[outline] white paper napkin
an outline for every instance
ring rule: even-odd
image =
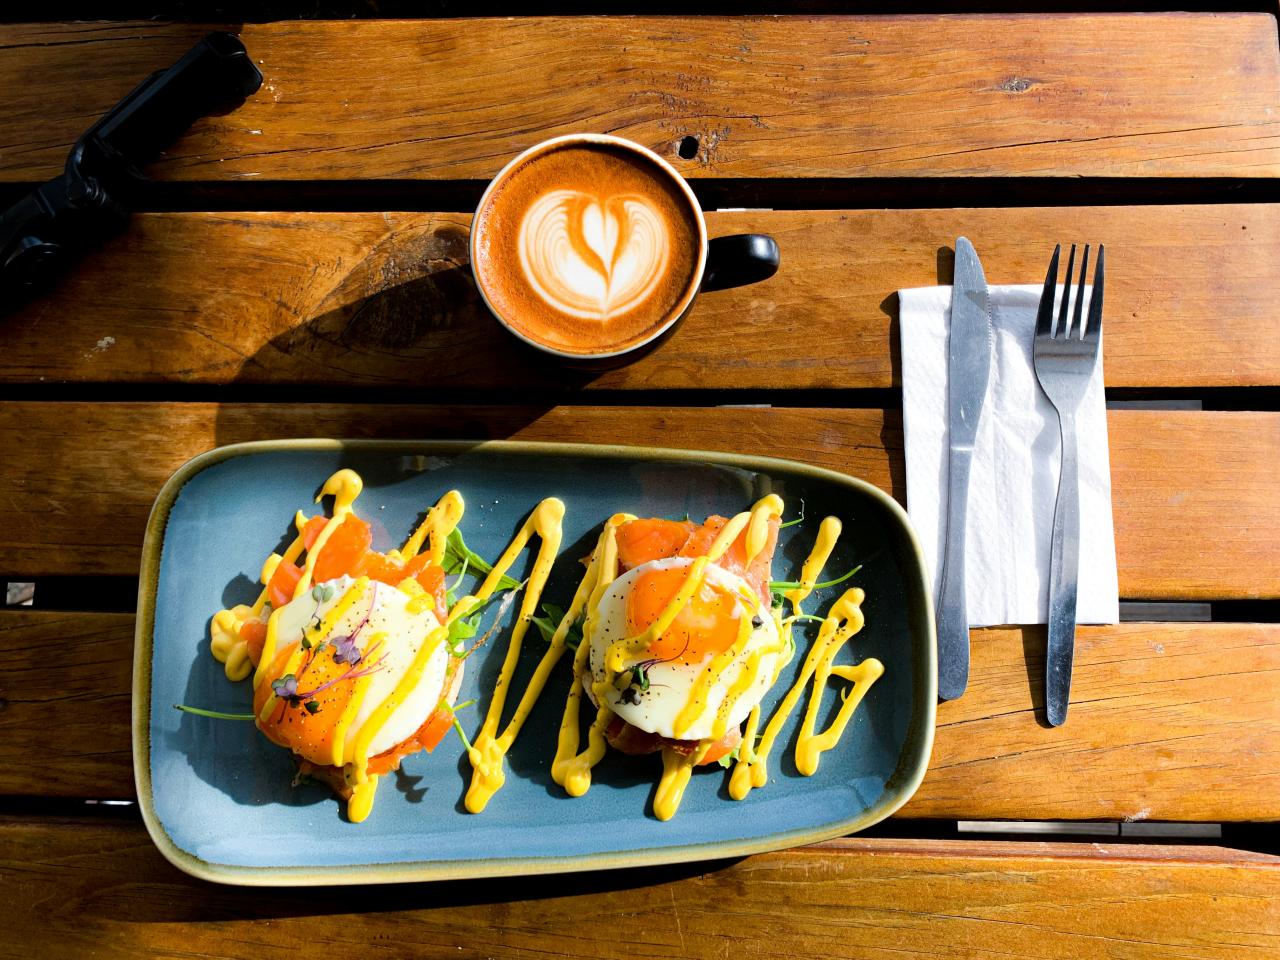
[[[1035,320],[1041,286],[990,286],[990,304],[995,336],[990,382],[972,464],[966,548],[966,570],[969,620],[972,626],[1047,622],[1050,544],[1061,449],[1057,414],[1040,388],[1031,363]],[[920,536],[937,598],[945,533],[947,474],[947,374],[951,287],[899,290],[908,513]],[[1113,623],[1118,621],[1118,594],[1102,364],[1100,358],[1077,417],[1080,475],[1080,559],[1077,620],[1082,623]]]

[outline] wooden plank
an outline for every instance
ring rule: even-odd
[[[592,17],[245,24],[238,31],[266,76],[261,90],[236,112],[201,122],[156,165],[155,176],[171,180],[428,180],[490,177],[516,152],[551,135],[588,130],[613,132],[656,148],[692,177],[1040,176],[1274,176],[1280,167],[1275,107],[1280,65],[1274,17],[1267,14],[1089,14],[1049,17],[1021,13],[991,16],[718,18]],[[0,106],[0,178],[12,182],[56,176],[76,135],[147,74],[178,57],[202,29],[193,25],[129,24],[8,25],[0,33],[0,87],[13,93]],[[699,138],[695,157],[681,160],[675,149],[685,135]]]
[[[1280,679],[1280,624],[1209,624],[1132,623],[1078,630],[1068,723],[1051,729],[1044,720],[1044,627],[1000,628],[972,631],[970,685],[963,699],[939,704],[935,746],[926,780],[901,815],[990,819],[1089,819],[1201,821],[1280,819],[1280,707],[1274,694]]]
[[[896,290],[951,282],[950,248],[961,233],[975,241],[991,283],[1040,283],[1054,242],[1084,240],[1108,245],[1106,379],[1112,388],[1280,385],[1280,337],[1275,336],[1276,303],[1280,296],[1280,205],[1258,205],[718,213],[709,216],[711,235],[764,230],[777,236],[784,256],[781,273],[763,284],[703,296],[675,337],[640,362],[603,374],[570,375],[527,354],[487,314],[473,287],[467,257],[468,216],[435,214],[155,214],[136,217],[129,232],[86,260],[53,294],[4,319],[5,350],[0,352],[0,381],[36,384],[51,381],[362,386],[378,389],[587,389],[888,387],[900,381]]]
[[[4,771],[0,773],[0,795],[83,797],[101,799],[133,798],[131,726],[131,696],[134,617],[130,614],[91,614],[0,610],[0,646],[11,670],[0,687],[0,752],[5,755]]]
[[[68,574],[136,574],[146,516],[163,481],[187,459],[214,446],[253,439],[306,436],[413,438],[507,438],[580,442],[612,442],[777,455],[844,471],[878,485],[902,500],[905,496],[900,415],[873,410],[622,407],[474,407],[320,404],[115,404],[12,402],[0,406],[0,449],[12,452],[0,460],[0,488],[11,494],[0,499],[0,562],[16,577]],[[1280,472],[1280,413],[1115,410],[1108,413],[1121,596],[1130,599],[1227,599],[1280,597],[1280,508],[1274,495],[1274,479]]]
[[[973,630],[971,685],[963,699],[940,705],[934,751],[927,778],[900,816],[986,820],[1003,818],[1219,821],[1280,820],[1280,704],[1272,694],[1280,680],[1280,625],[1220,624],[1127,624],[1080,629],[1069,723],[1048,729],[1043,721],[1043,632],[1042,628]],[[0,653],[15,680],[0,689],[8,704],[0,714],[0,795],[127,799],[135,797],[130,756],[130,675],[133,615],[0,611]]]
[[[215,887],[195,881],[165,863],[137,824],[79,821],[29,823],[0,821],[0,871],[9,899],[8,939],[14,956],[130,958],[145,955],[294,958],[300,947],[340,956],[367,952],[371,944],[390,944],[397,957],[573,957],[628,960],[638,956],[844,958],[887,960],[904,955],[972,960],[1000,954],[1046,960],[1146,960],[1187,956],[1210,960],[1264,960],[1280,951],[1280,860],[1221,848],[1115,846],[1099,852],[1093,845],[847,840],[723,863],[556,877],[536,890],[528,878],[421,886],[251,890]]]

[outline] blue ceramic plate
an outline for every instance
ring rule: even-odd
[[[782,460],[668,450],[518,443],[354,442],[312,440],[246,444],[216,449],[185,465],[162,489],[149,523],[142,570],[134,676],[134,754],[139,798],[148,828],[163,853],[180,868],[209,880],[245,884],[362,883],[597,869],[743,855],[847,834],[875,823],[903,805],[921,781],[931,749],[936,692],[934,628],[920,552],[903,510],[880,490],[844,475]],[[461,803],[470,771],[459,740],[451,735],[432,755],[417,754],[381,783],[372,815],[362,825],[346,822],[340,802],[321,786],[292,787],[293,760],[248,724],[181,714],[174,703],[238,712],[248,709],[249,683],[231,684],[209,652],[208,626],[215,610],[254,599],[263,558],[291,538],[294,511],[314,512],[313,497],[321,482],[342,466],[356,469],[366,481],[356,512],[373,523],[376,549],[398,545],[442,492],[457,487],[468,505],[461,529],[473,550],[494,559],[537,501],[553,494],[566,502],[564,549],[544,598],[566,606],[601,521],[616,511],[668,517],[732,515],[772,490],[784,497],[791,517],[803,499],[809,520],[783,531],[774,576],[795,577],[823,515],[838,515],[846,529],[828,571],[865,564],[853,582],[866,590],[866,627],[849,646],[858,660],[875,655],[887,668],[861,705],[842,741],[811,778],[798,775],[793,765],[795,718],[771,764],[771,782],[740,803],[727,798],[726,773],[716,765],[696,773],[675,819],[660,823],[649,811],[660,758],[608,755],[584,798],[570,799],[550,779],[550,762],[569,677],[567,661],[548,687],[509,756],[507,783],[481,815],[466,814]],[[506,647],[505,634],[470,663],[461,696],[485,706]],[[542,651],[542,640],[531,631],[517,676],[517,692]],[[798,655],[763,704],[770,709],[790,685],[803,657]],[[809,610],[824,608],[840,587],[810,601]],[[464,711],[469,734],[479,727],[482,713]]]

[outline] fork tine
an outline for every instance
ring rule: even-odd
[[[1055,247],[1046,276],[1043,289],[1038,308],[1035,335],[1039,337],[1052,337],[1054,303],[1057,275],[1061,245]]]
[[[1054,339],[1061,337],[1066,339],[1069,335],[1069,316],[1068,312],[1076,249],[1076,245],[1072,244],[1069,255],[1068,264],[1064,283],[1064,287]]]
[[[1081,261],[1079,282],[1074,305],[1072,329],[1078,339],[1083,339],[1084,327],[1082,316],[1083,306],[1083,299],[1086,283],[1090,249],[1090,244],[1085,244]]]
[[[1086,338],[1092,342],[1099,340],[1102,324],[1103,290],[1104,284],[1104,255],[1105,247],[1100,244],[1097,256],[1096,270],[1093,282],[1086,331]]]

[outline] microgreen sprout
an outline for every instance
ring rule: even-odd
[[[838,578],[827,581],[814,583],[811,589],[823,589],[838,585],[850,579],[862,569],[863,565],[859,564]],[[781,591],[799,589],[803,585],[801,581],[770,581],[769,588],[776,595]]]
[[[646,661],[642,663],[631,666],[632,680],[633,685],[637,685],[642,693],[648,691],[650,684],[649,678],[647,672],[647,668],[657,661]]]
[[[799,516],[795,519],[779,524],[780,529],[785,528],[802,523],[805,519],[805,503],[802,497],[800,503],[800,509]]]
[[[461,725],[457,717],[457,711],[472,705],[477,701],[471,699],[461,704],[453,705],[449,705],[446,701],[442,700],[440,705],[446,708],[453,717],[452,724],[454,728],[461,740],[467,753],[470,753],[472,746]]]
[[[361,660],[363,655],[358,646],[354,635],[332,637],[334,646],[333,660],[337,663],[341,663],[349,665],[357,665]]]
[[[451,608],[456,604],[460,585],[468,570],[470,563],[470,557],[464,557],[461,568],[458,572],[458,574],[452,585],[447,585],[444,597],[446,606]]]
[[[229,720],[251,721],[255,719],[255,713],[233,713],[211,710],[179,704],[173,704],[174,708],[183,712],[209,718]]]
[[[795,614],[783,620],[783,624],[791,623],[797,621],[809,621],[821,623],[825,622],[827,618],[820,616],[809,614]]]
[[[290,673],[270,682],[272,690],[280,699],[292,699],[298,697],[298,683],[297,678],[294,674]]]

